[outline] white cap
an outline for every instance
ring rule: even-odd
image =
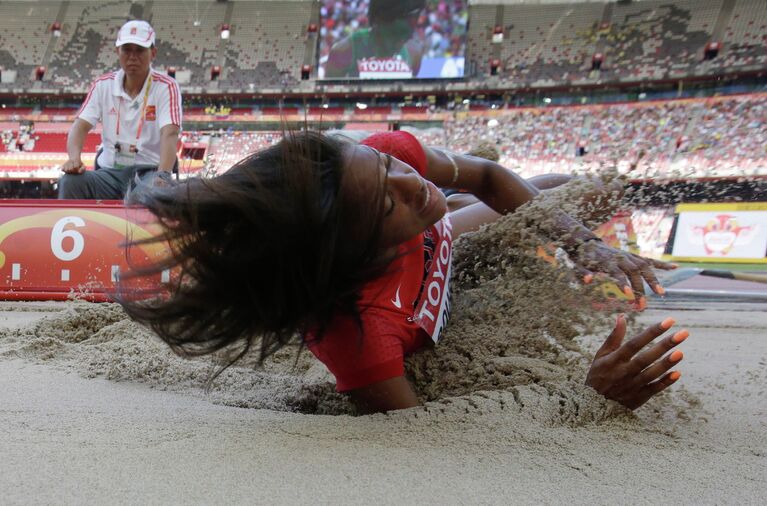
[[[133,20],[124,24],[119,31],[115,46],[119,47],[125,44],[135,44],[143,47],[148,48],[155,44],[155,32],[148,22],[139,20]]]

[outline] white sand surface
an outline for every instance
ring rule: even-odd
[[[767,491],[767,331],[766,304],[685,303],[686,310],[669,300],[654,303],[639,320],[651,323],[671,314],[693,334],[684,344],[683,377],[664,398],[638,411],[636,418],[619,413],[590,417],[572,415],[588,404],[587,393],[576,399],[537,392],[535,385],[510,395],[495,390],[451,397],[409,411],[363,417],[310,415],[263,409],[244,409],[223,404],[199,391],[176,389],[152,381],[89,379],[93,370],[73,359],[62,360],[22,350],[17,342],[0,340],[0,499],[1,504],[169,504],[258,503],[507,504],[512,503],[763,504]],[[0,306],[0,323],[5,327],[24,326],[65,306],[15,303]]]

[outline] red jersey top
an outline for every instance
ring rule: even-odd
[[[362,327],[349,315],[337,315],[330,323],[320,340],[315,342],[311,333],[307,337],[307,346],[318,359],[324,363],[335,377],[338,391],[347,391],[404,375],[404,357],[428,344],[431,338],[436,342],[449,315],[449,276],[452,247],[451,228],[448,218],[444,219],[399,247],[400,254],[387,269],[386,273],[363,287],[358,305]],[[400,131],[374,134],[362,142],[409,164],[423,176],[426,171],[426,155],[420,143],[410,133]]]

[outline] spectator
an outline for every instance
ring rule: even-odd
[[[146,21],[128,21],[119,31],[116,44],[121,69],[104,75],[94,82],[69,132],[67,143],[68,159],[61,168],[66,174],[59,179],[59,198],[92,199],[121,199],[133,178],[158,169],[169,174],[176,162],[176,148],[182,119],[180,91],[174,79],[152,70],[151,64],[157,53],[154,30]],[[97,171],[85,171],[81,156],[86,135],[100,120],[102,124],[102,149],[96,160]]]

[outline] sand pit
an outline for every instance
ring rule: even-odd
[[[532,388],[515,403],[513,396],[481,392],[398,413],[364,417],[307,415],[263,409],[243,409],[215,404],[203,395],[161,391],[144,383],[83,378],[62,360],[20,359],[5,346],[0,366],[1,453],[0,476],[4,504],[55,503],[127,503],[294,502],[467,503],[471,504],[624,502],[637,503],[760,503],[765,493],[767,402],[763,388],[767,382],[765,305],[705,304],[690,310],[674,309],[673,314],[694,334],[685,344],[684,387],[676,385],[666,399],[631,416],[602,416],[599,421],[570,423],[550,415],[560,408],[545,401],[550,394]],[[654,321],[669,311],[653,306],[639,320]],[[28,323],[50,312],[25,311]],[[2,315],[26,306],[15,305],[3,308]]]
[[[713,502],[757,503],[764,495],[767,437],[765,305],[690,304],[672,309],[680,327],[691,328],[692,336],[684,345],[683,380],[633,415],[582,386],[587,363],[610,318],[592,309],[593,289],[572,283],[572,278],[532,259],[515,245],[528,239],[509,233],[523,215],[482,232],[457,247],[453,322],[440,347],[411,356],[406,367],[425,406],[392,414],[356,417],[346,399],[334,392],[331,376],[310,354],[285,349],[255,371],[252,358],[228,369],[206,389],[206,383],[223,358],[179,359],[147,331],[128,320],[118,305],[75,303],[56,305],[7,304],[0,309],[4,329],[0,334],[0,404],[3,414],[0,473],[5,502],[131,503],[290,502],[462,503]],[[634,328],[667,317],[671,300],[657,302],[634,323]]]

